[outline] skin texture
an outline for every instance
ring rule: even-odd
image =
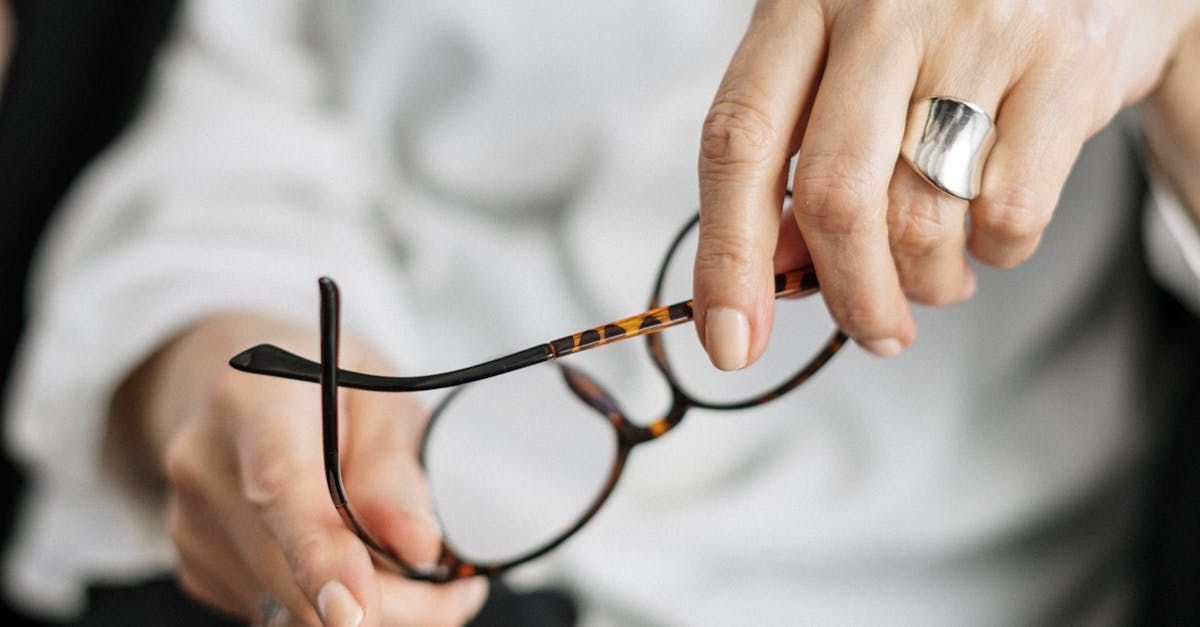
[[[179,556],[178,579],[187,593],[233,616],[254,620],[260,596],[267,595],[285,605],[295,625],[323,625],[318,607],[326,607],[325,625],[351,624],[361,608],[363,625],[459,625],[475,614],[486,596],[486,582],[478,577],[440,586],[408,580],[375,566],[365,546],[343,524],[332,505],[325,485],[321,451],[319,388],[314,385],[240,373],[226,366],[229,356],[255,343],[270,342],[302,352],[318,345],[317,334],[253,314],[221,314],[206,319],[176,338],[132,374],[114,397],[109,433],[127,452],[133,447],[157,463],[155,476],[164,499],[168,527]],[[430,498],[416,458],[419,438],[428,412],[407,396],[343,391],[341,438],[347,492],[367,525],[414,563],[436,560],[441,534],[430,513]],[[345,367],[386,372],[389,366],[360,343],[346,337],[340,359]]]
[[[1200,24],[1182,38],[1177,54],[1169,66],[1163,81],[1148,100],[1143,111],[1144,127],[1154,165],[1165,175],[1190,211],[1196,222],[1200,226]]]
[[[765,349],[774,316],[769,277],[778,259],[812,259],[826,303],[839,326],[866,349],[884,357],[897,354],[916,338],[909,302],[938,306],[969,299],[976,286],[965,252],[986,264],[1007,269],[1027,259],[1036,248],[1083,142],[1108,123],[1121,107],[1144,99],[1160,82],[1164,70],[1200,17],[1200,4],[1192,0],[1067,0],[1052,2],[1029,0],[915,0],[908,2],[833,0],[761,0],[715,97],[703,129],[700,154],[701,232],[694,277],[698,331],[715,365],[729,370],[754,361]],[[936,191],[898,158],[909,103],[934,94],[974,100],[993,116],[999,137],[985,168],[981,197],[969,203]],[[741,311],[749,325],[748,346],[740,346],[725,313],[711,330],[706,326],[709,309]],[[793,180],[795,214],[780,224],[790,158],[798,153]],[[776,250],[776,241],[806,250]]]

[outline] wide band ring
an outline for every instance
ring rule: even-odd
[[[947,97],[929,97],[915,102],[910,109],[901,152],[908,163],[933,186],[956,197],[968,200],[976,198],[980,192],[984,166],[995,139],[995,130],[991,117],[978,105],[969,101]]]

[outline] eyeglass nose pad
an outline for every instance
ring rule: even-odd
[[[581,370],[562,364],[558,364],[565,381],[574,394],[584,402],[605,416],[619,424],[628,423],[626,416],[619,406],[609,393],[602,388],[598,383]]]

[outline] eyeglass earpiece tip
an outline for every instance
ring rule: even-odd
[[[245,371],[249,369],[253,356],[254,349],[247,349],[236,355],[229,360],[229,365],[236,369]]]

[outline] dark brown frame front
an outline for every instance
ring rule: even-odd
[[[713,403],[693,398],[681,387],[673,375],[658,332],[693,320],[692,300],[661,306],[660,297],[669,260],[699,218],[694,216],[675,237],[658,272],[650,310],[463,369],[417,377],[387,377],[338,369],[340,301],[337,285],[328,276],[319,279],[321,342],[321,363],[316,363],[275,346],[263,344],[247,350],[230,359],[230,366],[242,371],[318,383],[322,386],[323,439],[325,472],[331,498],[342,519],[379,557],[409,578],[440,583],[479,574],[494,576],[549,552],[574,534],[592,518],[613,491],[633,447],[660,437],[680,423],[689,408],[700,407],[717,410],[736,410],[764,404],[799,386],[824,366],[846,342],[846,336],[838,330],[797,374],[762,395],[730,403]],[[629,420],[609,394],[583,372],[560,363],[565,382],[581,400],[611,421],[617,440],[617,453],[608,480],[586,512],[562,533],[536,549],[511,560],[481,564],[461,558],[449,543],[443,541],[437,565],[423,570],[407,564],[377,540],[362,525],[350,505],[343,482],[338,447],[338,387],[385,392],[411,392],[460,386],[611,343],[644,335],[652,358],[672,390],[672,406],[662,417],[642,427]],[[774,275],[776,298],[808,294],[820,289],[812,269],[800,269]],[[458,393],[455,389],[435,409],[420,446],[424,466],[425,445],[442,412]]]

